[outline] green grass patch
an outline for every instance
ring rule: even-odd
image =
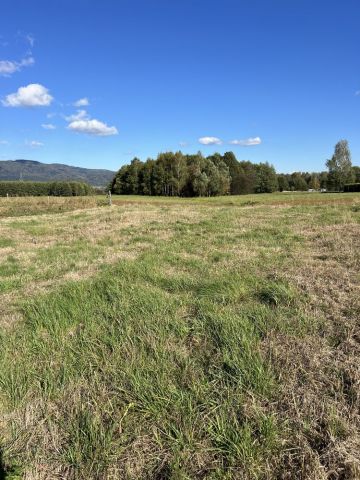
[[[275,384],[271,371],[262,359],[258,347],[261,333],[252,317],[227,307],[227,301],[239,302],[244,292],[239,278],[192,282],[185,279],[176,283],[166,282],[155,273],[151,277],[152,265],[123,263],[97,280],[69,284],[57,292],[23,305],[24,323],[11,335],[2,338],[2,363],[0,379],[3,395],[9,407],[22,410],[30,398],[44,406],[29,425],[22,426],[14,419],[13,428],[22,430],[24,441],[29,431],[40,441],[34,458],[20,441],[15,455],[6,457],[24,463],[45,460],[49,446],[41,438],[45,424],[51,429],[55,428],[62,439],[61,460],[76,475],[104,475],[113,456],[128,455],[133,448],[134,434],[139,438],[146,435],[157,455],[149,452],[148,465],[144,468],[151,477],[158,466],[156,456],[168,451],[169,471],[192,475],[191,455],[200,455],[211,465],[220,453],[227,466],[220,468],[219,472],[240,468],[255,471],[260,468],[264,455],[273,452],[277,442],[277,421],[262,412],[254,412],[252,419],[242,419],[242,404],[249,391],[260,398],[271,394]]]
[[[12,247],[16,244],[15,241],[10,238],[0,238],[0,248],[3,248]]]

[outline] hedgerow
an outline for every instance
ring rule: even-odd
[[[45,182],[21,181],[0,181],[0,196],[76,196],[86,196],[92,194],[92,189],[88,184],[81,182],[69,182],[65,181]]]

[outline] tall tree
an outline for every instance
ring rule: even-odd
[[[325,189],[327,188],[328,180],[328,172],[324,171],[322,172],[320,172],[319,177],[320,187],[321,189]]]
[[[239,172],[237,176],[235,184],[236,184],[236,191],[240,194],[246,194],[255,193],[258,179],[257,174],[257,166],[249,161],[239,161]]]
[[[301,173],[302,172],[295,172],[291,174],[291,178],[289,183],[290,185],[291,190],[296,191],[307,191],[308,189],[308,185],[305,179]]]
[[[242,170],[238,161],[235,156],[233,152],[225,152],[222,158],[223,162],[227,165],[230,175],[230,193],[233,195],[244,193],[241,187],[241,178]],[[219,155],[218,153],[214,155]]]
[[[142,163],[139,159],[135,157],[131,162],[127,172],[126,185],[127,193],[135,195],[139,193],[139,173],[143,164]]]
[[[139,193],[143,195],[153,195],[153,173],[155,161],[149,158],[143,165],[139,172]]]
[[[276,172],[274,167],[268,163],[261,163],[257,165],[256,164],[257,181],[255,189],[256,193],[271,193],[278,190],[278,182]]]
[[[360,167],[358,166],[353,166],[354,180],[356,183],[360,183]]]
[[[279,191],[281,192],[290,190],[289,189],[289,183],[287,178],[286,175],[282,174],[281,174],[279,175],[278,176],[278,181]]]
[[[326,165],[329,171],[328,184],[328,189],[333,190],[341,191],[346,183],[350,183],[354,181],[354,173],[352,168],[351,155],[349,147],[347,140],[341,140],[336,144],[334,153],[331,159],[327,159]]]
[[[309,185],[308,183],[310,189],[317,190],[320,188],[320,184],[319,175],[315,173],[312,173],[311,176],[309,183]]]

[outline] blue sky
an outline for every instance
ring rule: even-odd
[[[233,150],[238,159],[272,162],[278,171],[322,170],[337,141],[343,137],[349,140],[354,164],[360,164],[360,2],[356,0],[217,0],[101,0],[1,0],[0,51],[0,159],[30,158],[49,163],[57,162],[86,167],[117,169],[135,156],[145,159],[162,151],[180,149],[186,153],[201,151],[205,154]]]

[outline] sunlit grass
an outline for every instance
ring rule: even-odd
[[[358,306],[353,283],[348,283],[344,294],[340,287],[359,262],[358,238],[359,214],[355,208],[360,195],[278,194],[210,199],[180,199],[115,197],[113,207],[88,205],[56,213],[40,203],[38,214],[23,217],[12,210],[0,222],[0,286],[2,319],[0,380],[1,400],[0,447],[8,480],[18,478],[135,479],[194,479],[243,479],[314,478],[325,468],[315,440],[315,434],[331,449],[328,433],[350,454],[357,438],[344,385],[337,379],[345,366],[336,358],[343,342],[349,341]],[[331,297],[323,286],[327,281],[340,295]],[[352,389],[352,372],[341,373]],[[293,454],[294,450],[304,461],[301,467]],[[306,406],[310,397],[312,410]]]

